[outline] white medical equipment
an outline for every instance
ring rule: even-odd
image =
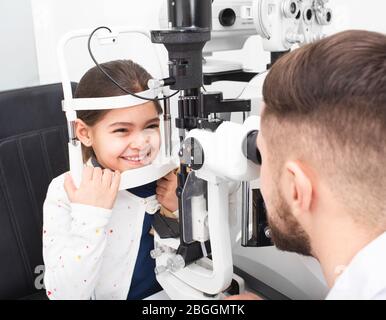
[[[326,0],[291,0],[219,1],[169,0],[168,5],[168,21],[161,17],[161,24],[169,26],[167,30],[152,31],[152,42],[164,44],[169,54],[169,75],[175,81],[170,88],[183,91],[178,106],[179,113],[176,124],[180,131],[181,140],[179,186],[178,193],[180,200],[179,212],[180,235],[179,239],[155,237],[155,248],[152,255],[156,260],[157,279],[170,297],[177,299],[221,299],[232,284],[232,278],[238,282],[239,291],[243,290],[244,282],[233,273],[233,265],[229,233],[228,214],[229,183],[242,180],[243,200],[243,245],[248,245],[248,227],[249,181],[257,179],[259,174],[258,157],[254,156],[255,163],[247,159],[248,154],[258,153],[256,149],[245,151],[248,137],[254,142],[259,128],[259,117],[246,118],[250,109],[250,101],[235,99],[231,101],[223,100],[220,93],[201,92],[202,80],[202,70],[211,72],[213,77],[239,81],[242,66],[232,63],[209,62],[208,55],[217,48],[221,50],[238,49],[249,35],[256,33],[262,37],[264,49],[271,52],[271,64],[296,44],[302,45],[321,38],[323,25],[330,23],[333,14],[325,6]],[[221,120],[216,115],[221,112],[243,112],[245,121],[243,125]],[[269,238],[269,228],[264,228],[264,234]],[[202,62],[202,52],[206,56]]]
[[[79,186],[82,172],[84,166],[82,156],[81,142],[76,138],[75,131],[75,121],[77,117],[76,110],[96,110],[122,108],[133,106],[145,103],[146,101],[142,99],[128,94],[120,96],[97,98],[73,98],[67,64],[65,57],[65,47],[70,41],[81,38],[88,39],[94,30],[80,30],[71,32],[63,36],[58,45],[58,56],[64,95],[64,99],[62,105],[68,122],[70,171],[76,185]],[[168,110],[165,110],[165,116],[160,120],[161,138],[161,148],[155,160],[149,165],[136,169],[128,170],[122,173],[119,190],[131,188],[151,182],[162,177],[177,167],[178,162],[176,156],[171,150],[170,138],[166,139],[165,136],[170,137],[170,120]],[[113,45],[117,43],[120,35],[129,33],[140,34],[150,39],[150,35],[148,31],[132,27],[116,27],[112,31],[105,27],[106,30],[98,30],[97,39],[104,45]],[[146,99],[155,99],[163,92],[166,97],[168,89],[152,88],[142,92],[135,94]],[[157,51],[154,51],[154,55],[158,59]]]

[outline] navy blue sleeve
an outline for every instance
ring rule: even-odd
[[[155,260],[150,257],[150,251],[154,249],[154,237],[148,233],[152,227],[152,225],[154,216],[147,213],[145,213],[140,244],[129,292],[127,299],[130,300],[138,300],[143,299],[162,290],[162,288],[158,283],[154,272],[155,264]],[[128,191],[140,197],[145,198],[155,194],[156,182],[153,182],[146,185],[130,189]]]
[[[148,233],[150,232],[152,221],[153,216],[145,213],[144,221],[141,239],[140,246],[134,270],[131,284],[127,300],[138,300],[143,299],[162,290],[162,287],[158,283],[156,279],[154,271],[155,265],[155,260],[150,257],[150,252],[154,247],[154,237]]]

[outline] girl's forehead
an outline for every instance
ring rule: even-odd
[[[159,116],[155,106],[153,102],[147,102],[147,103],[135,106],[127,107],[128,108],[113,109],[106,113],[102,121],[108,122],[125,121],[135,123],[139,123],[139,124],[158,117]]]

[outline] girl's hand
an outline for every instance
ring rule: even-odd
[[[72,203],[76,203],[109,209],[112,209],[117,195],[120,181],[120,175],[119,171],[112,172],[111,170],[91,167],[88,166],[83,169],[82,179],[79,188],[76,187],[69,173],[65,175],[64,187],[69,199]]]
[[[175,212],[178,208],[178,199],[176,194],[177,182],[177,176],[173,171],[168,174],[162,178],[157,181],[157,187],[156,189],[157,199],[161,205],[170,211]]]

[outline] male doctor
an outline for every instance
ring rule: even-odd
[[[327,283],[331,289],[326,299],[386,299],[386,35],[372,32],[352,30],[340,33],[293,51],[276,62],[268,74],[263,87],[264,107],[261,120],[261,130],[256,141],[262,157],[261,176],[261,189],[266,205],[274,243],[278,249],[315,257],[320,263]],[[250,293],[230,299],[245,299],[258,298]]]

